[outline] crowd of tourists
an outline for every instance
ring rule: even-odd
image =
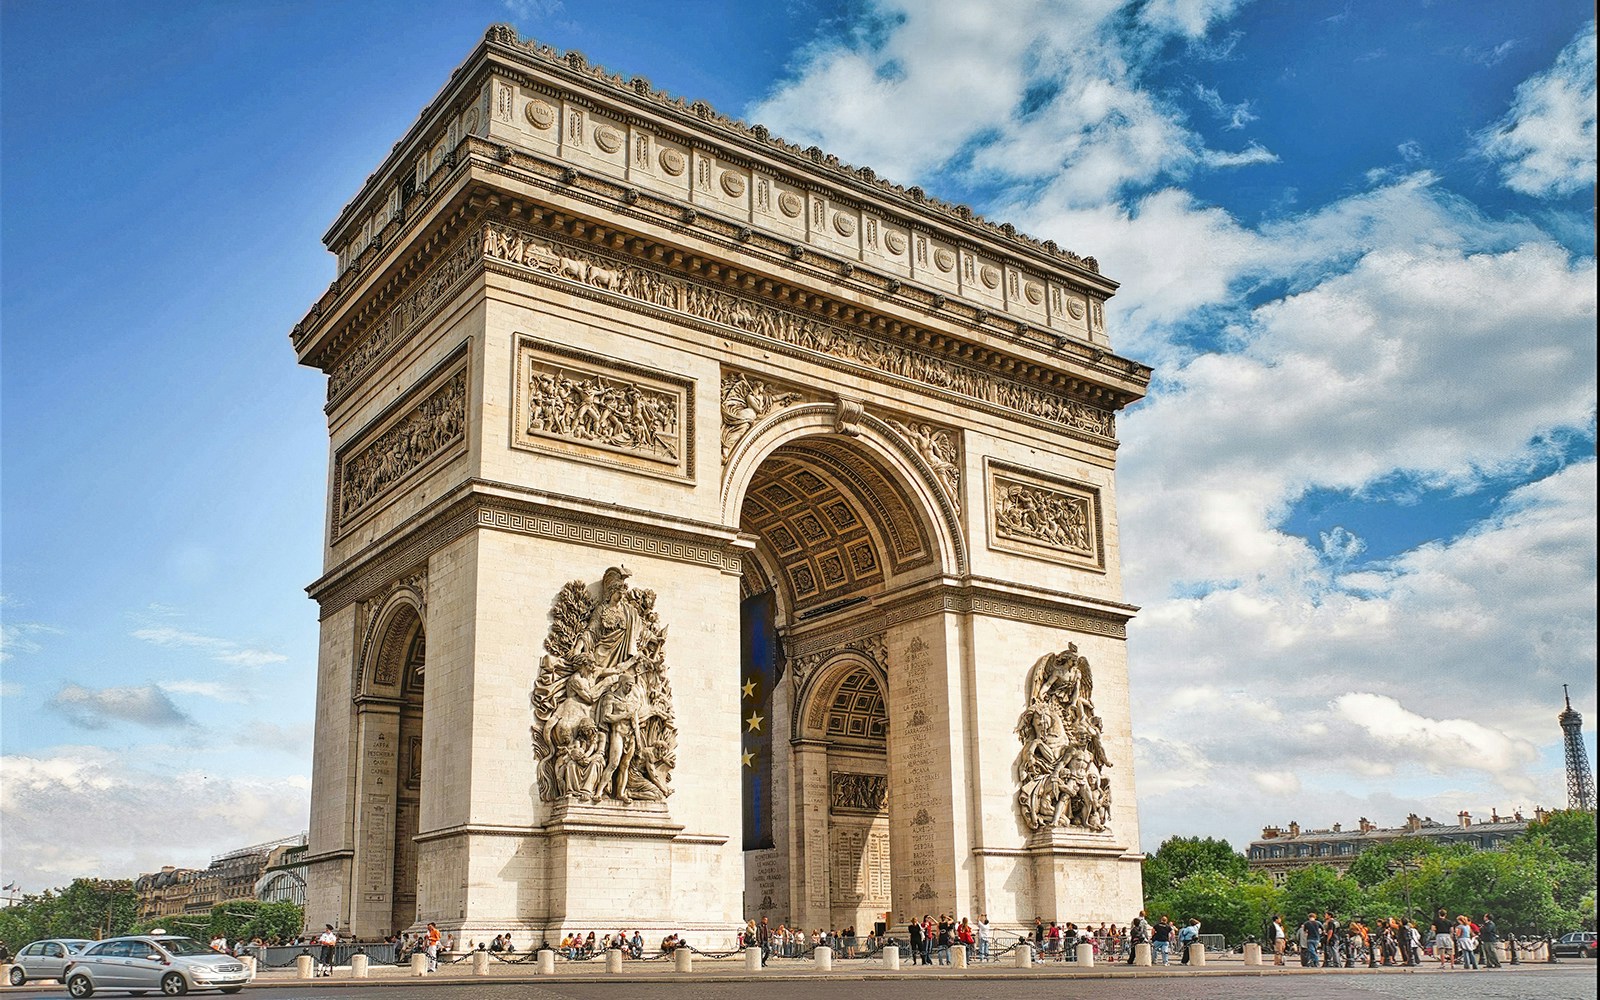
[[[1285,955],[1298,956],[1301,965],[1309,967],[1398,966],[1420,966],[1431,960],[1444,969],[1476,970],[1501,967],[1497,945],[1503,940],[1492,914],[1485,912],[1479,920],[1463,913],[1452,917],[1446,908],[1439,908],[1431,923],[1419,925],[1415,921],[1393,917],[1371,921],[1354,918],[1342,921],[1329,911],[1309,912],[1292,932],[1285,927],[1284,918],[1277,914],[1267,932],[1276,965],[1286,965]]]
[[[768,918],[755,919],[751,918],[738,934],[735,941],[737,948],[760,947],[763,952],[763,961],[773,956],[792,958],[804,957],[822,945],[834,949],[840,957],[860,957],[877,949],[882,943],[882,938],[875,934],[859,935],[853,926],[840,930],[817,929],[809,932],[797,927],[792,928],[782,923],[773,928]]]

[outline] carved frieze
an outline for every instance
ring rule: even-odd
[[[801,400],[802,393],[778,388],[757,376],[735,371],[723,371],[720,388],[721,410],[721,453],[724,463],[736,446],[758,421]]]
[[[889,789],[887,775],[833,771],[830,774],[830,808],[833,812],[877,815],[887,813]]]
[[[846,652],[855,652],[866,656],[884,672],[888,671],[888,656],[885,632],[880,632],[852,638],[823,650],[789,658],[787,667],[796,690],[801,689],[815,669],[838,654]],[[819,703],[819,707],[824,710],[828,707]],[[821,724],[819,716],[816,724]]]
[[[960,481],[959,432],[925,422],[887,418],[886,422],[907,441],[929,466],[954,507],[959,512],[961,505]]]
[[[340,449],[335,466],[333,492],[333,533],[336,538],[395,491],[397,486],[444,455],[461,451],[466,439],[467,371],[462,364],[443,374],[429,378],[376,421],[374,425]]]
[[[647,268],[565,244],[498,221],[490,221],[483,230],[483,253],[491,259],[620,294],[659,307],[731,327],[797,348],[813,351],[856,365],[1028,416],[1070,430],[1114,439],[1115,429],[1112,411],[896,341],[841,327],[776,307],[767,302],[684,281]]]
[[[655,609],[655,592],[628,586],[629,571],[621,565],[605,570],[596,596],[582,579],[565,584],[553,604],[543,660],[531,698],[533,710],[532,745],[538,767],[539,793],[544,801],[619,802],[661,802],[671,795],[670,777],[675,764],[677,734],[664,655],[666,632]]]
[[[1098,832],[1107,829],[1111,805],[1111,782],[1105,773],[1111,766],[1102,743],[1103,721],[1094,712],[1092,671],[1089,663],[1070,642],[1066,651],[1044,655],[1033,667],[1028,678],[1028,703],[1015,730],[1023,745],[1018,761],[1018,801],[1025,823],[1034,830],[1056,827],[1078,827]]]
[[[516,341],[513,446],[564,455],[684,479],[693,478],[692,382],[680,377],[519,335]]]
[[[992,461],[988,463],[991,543],[995,548],[1100,569],[1104,568],[1099,491],[1094,486],[1046,477]]]
[[[330,400],[337,397],[371,371],[398,341],[416,329],[435,307],[464,282],[481,264],[477,232],[473,230],[459,238],[450,248],[397,303],[330,367],[327,395]]]

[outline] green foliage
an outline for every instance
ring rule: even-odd
[[[1163,842],[1155,853],[1147,858],[1143,865],[1143,885],[1145,898],[1150,899],[1168,895],[1184,879],[1201,872],[1217,872],[1235,880],[1243,879],[1248,873],[1248,862],[1242,854],[1235,852],[1227,840],[1193,837],[1172,837]]]
[[[1583,899],[1596,890],[1597,831],[1595,814],[1576,810],[1566,810],[1547,814],[1542,821],[1536,821],[1508,848],[1509,852],[1525,856],[1544,868],[1548,873],[1555,902],[1560,912],[1555,918],[1559,925],[1551,931],[1569,930],[1579,926],[1583,919]]]
[[[1192,917],[1200,918],[1203,933],[1222,934],[1230,944],[1259,934],[1277,902],[1278,892],[1269,879],[1247,873],[1241,878],[1219,869],[1204,869],[1182,878],[1165,893],[1147,900],[1147,911],[1155,918],[1166,914],[1182,924]]]
[[[1345,874],[1346,878],[1352,879],[1365,889],[1381,884],[1403,869],[1407,862],[1420,862],[1421,858],[1453,852],[1453,847],[1448,847],[1424,838],[1405,837],[1370,847],[1358,855]]]
[[[304,913],[301,907],[290,902],[266,903],[251,898],[220,903],[214,906],[203,934],[208,939],[221,935],[230,942],[249,941],[257,937],[268,940],[276,937],[281,940],[300,934],[304,928]]]
[[[1355,881],[1341,877],[1337,871],[1325,865],[1314,864],[1289,874],[1284,882],[1281,899],[1286,924],[1302,922],[1310,911],[1322,912],[1329,911],[1344,916],[1360,913],[1366,902],[1365,894]]]
[[[0,937],[15,949],[33,940],[56,937],[98,938],[128,933],[134,928],[137,909],[137,898],[130,880],[108,880],[81,878],[75,880],[67,887],[24,896],[17,904],[0,910]]]

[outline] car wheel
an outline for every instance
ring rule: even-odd
[[[171,972],[162,977],[161,983],[162,994],[169,996],[182,996],[188,992],[188,983],[181,974],[176,972]]]
[[[24,969],[19,965],[13,965],[9,973],[9,982],[11,986],[19,987],[25,984],[27,978]]]
[[[94,992],[93,984],[87,976],[79,975],[69,978],[67,985],[68,993],[75,998],[86,998],[92,996]]]

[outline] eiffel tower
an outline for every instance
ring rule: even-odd
[[[1564,737],[1568,800],[1568,809],[1594,812],[1596,808],[1596,795],[1594,779],[1582,739],[1582,716],[1572,708],[1567,687],[1564,683],[1563,688],[1567,706],[1558,718]]]

